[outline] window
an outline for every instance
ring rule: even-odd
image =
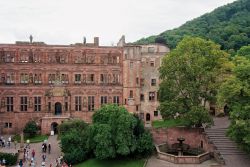
[[[28,105],[28,101],[27,96],[24,96],[20,97],[20,110],[23,111],[27,111]]]
[[[140,100],[142,101],[146,100],[144,98],[144,94],[141,94],[140,96]]]
[[[114,84],[118,84],[120,81],[120,75],[118,74],[113,74],[113,82]]]
[[[61,74],[61,82],[65,84],[68,84],[69,83],[68,74]]]
[[[139,110],[139,106],[137,104],[136,106],[136,111],[138,111]]]
[[[149,92],[149,101],[155,101],[155,92]]]
[[[35,97],[34,98],[34,111],[41,111],[41,97],[39,96]]]
[[[100,74],[100,83],[107,83],[107,74]]]
[[[12,123],[8,122],[5,122],[5,126],[3,127],[8,128],[12,128]]]
[[[24,52],[20,53],[20,62],[23,63],[28,63],[29,61],[29,53],[27,52]]]
[[[144,119],[144,113],[140,113],[139,116],[140,119]]]
[[[130,68],[133,68],[133,62],[130,62]]]
[[[113,103],[119,105],[119,96],[114,96],[113,99]]]
[[[7,108],[7,112],[12,112],[13,110],[13,97],[7,97],[7,103],[6,108],[7,106],[6,110]]]
[[[65,102],[65,106],[63,107],[65,107],[65,111],[68,111],[68,102]]]
[[[6,78],[6,84],[14,84],[15,83],[14,80],[15,82],[14,76],[14,72],[10,72],[12,73],[7,73]]]
[[[154,116],[157,117],[158,115],[158,111],[154,111]]]
[[[94,111],[94,96],[88,96],[88,111]]]
[[[155,62],[154,61],[150,61],[150,66],[153,67],[155,66]]]
[[[144,86],[144,78],[141,78],[140,81],[140,86]]]
[[[126,106],[127,102],[127,99],[125,98],[124,103]]]
[[[136,77],[136,84],[139,84],[139,77]]]
[[[156,79],[151,79],[151,86],[156,86]]]
[[[107,96],[101,96],[101,105],[106,104],[107,104]]]
[[[82,100],[81,96],[75,96],[75,111],[81,111],[82,109]]]
[[[94,81],[94,74],[87,74],[87,83],[93,83]]]
[[[129,98],[133,98],[133,90],[130,90]]]
[[[48,79],[50,84],[51,83],[55,83],[56,75],[54,74],[49,74]]]
[[[20,78],[20,83],[23,84],[27,84],[29,80],[29,77],[27,73],[21,73]]]
[[[51,111],[51,102],[48,102],[48,111]]]
[[[14,62],[15,53],[13,52],[14,53],[10,52],[5,52],[5,62],[8,63]]]
[[[80,84],[81,82],[81,74],[75,74],[75,84]]]
[[[37,73],[35,74],[34,75],[34,84],[41,84],[42,82],[42,74],[41,73]]]

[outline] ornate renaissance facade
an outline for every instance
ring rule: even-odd
[[[156,109],[158,104],[157,99],[157,90],[159,82],[157,69],[160,65],[160,59],[170,50],[165,46],[160,45],[144,46],[126,45],[124,41],[117,46],[113,47],[107,47],[99,46],[99,39],[95,37],[93,43],[88,43],[69,45],[49,45],[39,42],[16,42],[16,44],[0,44],[0,111],[0,132],[5,133],[13,133],[20,132],[29,120],[35,120],[40,127],[43,134],[48,133],[52,130],[56,130],[57,125],[68,119],[75,118],[80,118],[87,122],[91,122],[91,117],[95,110],[108,103],[113,103],[119,105],[123,105],[131,112],[139,114],[146,122],[150,122],[153,118],[157,119],[160,118],[159,114]],[[151,65],[152,61],[154,61],[154,66]],[[144,101],[142,98],[144,93]]]

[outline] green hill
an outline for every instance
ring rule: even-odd
[[[224,50],[231,50],[232,49],[236,51],[242,46],[248,45],[250,42],[250,0],[239,0],[230,4],[217,8],[213,12],[205,14],[197,18],[187,22],[178,28],[172,30],[168,30],[158,35],[145,38],[143,38],[135,42],[137,44],[162,43],[167,44],[171,48],[175,48],[177,44],[185,35],[194,36],[198,36],[206,39],[210,39],[217,43],[219,43]]]

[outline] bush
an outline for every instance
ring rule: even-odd
[[[5,159],[6,161],[6,165],[9,166],[15,165],[17,162],[18,156],[17,152],[16,154],[10,153],[0,153],[0,160]]]
[[[26,136],[33,137],[37,134],[38,128],[38,127],[35,121],[31,121],[27,122],[23,131],[24,132]]]

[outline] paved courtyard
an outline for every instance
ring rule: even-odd
[[[46,167],[49,167],[51,163],[52,165],[52,167],[55,167],[56,165],[56,160],[61,154],[60,148],[59,145],[59,141],[57,140],[57,136],[49,136],[47,143],[51,143],[51,152],[50,154],[46,153]],[[35,144],[30,144],[30,154],[34,148],[35,151],[35,158],[36,166],[39,167],[41,166],[42,160],[42,143],[33,143]],[[0,151],[7,152],[15,152],[18,150],[13,147],[15,147],[13,143],[12,142],[11,148],[6,147],[4,148],[0,148]],[[27,162],[25,162],[24,165],[24,167],[29,167],[29,163]],[[23,158],[23,154],[24,153],[20,154],[19,159],[22,158]],[[16,148],[20,149],[19,148],[19,143]],[[6,139],[8,138],[6,137],[5,137]]]

